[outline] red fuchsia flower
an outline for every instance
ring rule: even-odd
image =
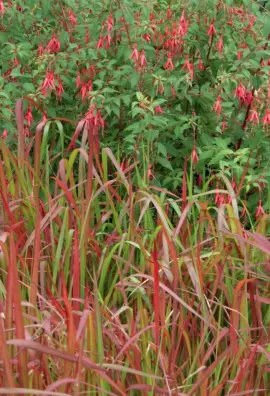
[[[262,205],[262,201],[260,200],[259,199],[258,207],[257,207],[255,215],[256,219],[257,219],[263,215],[265,214],[265,212]]]
[[[177,97],[176,96],[176,92],[174,87],[172,85],[171,87],[171,93],[173,98]]]
[[[58,53],[60,50],[60,42],[56,35],[54,33],[52,37],[46,47],[46,51],[49,53]]]
[[[252,109],[248,117],[248,121],[254,124],[258,124],[259,122],[259,117],[258,113],[256,109]]]
[[[187,22],[185,16],[185,12],[184,9],[181,15],[180,21],[178,29],[178,34],[180,37],[184,37],[186,34],[188,30]]]
[[[38,52],[39,56],[42,56],[44,53],[44,49],[42,44],[40,41],[38,48]]]
[[[194,144],[193,149],[191,155],[191,160],[194,165],[199,161],[199,158],[196,151],[196,147]]]
[[[103,48],[103,43],[104,39],[102,35],[101,33],[98,41],[96,49],[97,48],[98,49]]]
[[[81,84],[81,78],[80,73],[78,70],[76,81],[76,88],[78,88]]]
[[[83,103],[85,100],[86,96],[88,92],[88,88],[86,83],[84,81],[81,86],[80,93],[79,93],[81,96]]]
[[[144,49],[141,51],[139,63],[141,67],[142,67],[146,66],[146,62],[145,51]]]
[[[109,16],[106,22],[107,24],[107,30],[109,33],[112,29],[114,24],[114,20],[112,16],[113,15],[109,15]]]
[[[264,127],[268,127],[266,126],[270,125],[270,110],[268,109],[267,108],[264,116],[262,119],[262,120]]]
[[[245,104],[250,105],[252,104],[254,98],[253,93],[252,91],[248,92],[247,90],[244,100],[244,102]]]
[[[43,82],[41,89],[42,94],[46,97],[47,93],[47,90],[55,89],[54,71],[48,71],[50,72],[46,72],[46,76]]]
[[[31,106],[29,106],[26,112],[25,117],[26,122],[27,120],[27,125],[30,126],[31,126],[32,122],[33,122],[33,118]]]
[[[203,64],[202,60],[200,57],[198,64],[198,69],[200,70],[204,70],[205,68]]]
[[[88,28],[86,28],[85,33],[85,43],[88,44],[89,42],[89,32]]]
[[[151,41],[151,37],[150,34],[146,34],[142,35],[143,39],[148,43],[152,42]]]
[[[163,112],[163,110],[161,106],[159,105],[154,108],[154,112],[157,114],[162,114]]]
[[[8,137],[8,133],[7,129],[4,129],[4,130],[1,137],[3,138],[1,139],[6,139]]]
[[[134,48],[132,53],[131,55],[131,59],[135,60],[133,61],[138,61],[139,59],[139,53],[137,48],[137,44],[134,44]]]
[[[110,47],[112,39],[111,40],[111,36],[110,33],[108,33],[105,38],[105,39],[107,42],[107,47],[106,45],[107,48]]]
[[[207,32],[208,35],[211,36],[215,35],[216,34],[216,30],[214,26],[214,19],[212,19],[211,23]]]
[[[245,101],[246,93],[247,91],[245,87],[241,84],[237,86],[235,92],[234,96],[238,98],[240,100],[241,100]]]
[[[77,24],[77,19],[73,11],[73,10],[70,9],[69,12],[69,20],[71,24],[71,25],[76,26]]]
[[[224,46],[223,42],[223,38],[221,35],[217,43],[216,47],[219,53],[221,54],[223,50]]]
[[[174,69],[174,66],[171,55],[172,54],[168,53],[168,58],[166,64],[164,65],[164,69],[168,70],[169,71]]]
[[[5,8],[3,1],[4,0],[0,0],[0,15],[3,17],[4,16]]]
[[[201,187],[203,183],[203,179],[201,175],[198,175],[197,179],[197,183],[198,187]]]
[[[170,7],[168,7],[166,15],[166,18],[169,19],[171,18],[171,11]]]
[[[221,105],[222,99],[220,95],[219,95],[215,103],[212,108],[213,112],[214,110],[218,116],[220,116],[222,109],[222,103]]]
[[[187,69],[187,71],[188,71],[190,75],[190,79],[193,80],[194,76],[194,65],[189,62],[189,57],[190,56],[186,55],[186,59],[182,68],[183,69]]]
[[[57,77],[56,95],[59,100],[61,101],[62,99],[62,95],[64,91],[63,84],[62,86],[62,81],[60,77]]]
[[[13,66],[16,67],[20,65],[20,63],[17,57],[15,57],[13,61]]]
[[[227,129],[228,125],[225,119],[224,121],[223,119],[222,124],[222,132],[226,131],[224,130]]]
[[[218,206],[220,206],[224,204],[225,203],[225,199],[224,195],[220,194],[217,192],[215,195],[215,204]]]
[[[84,118],[84,119],[86,123],[85,125],[88,129],[92,127],[95,127],[104,129],[104,119],[102,118],[100,110],[97,110],[95,105],[91,105],[89,109]]]

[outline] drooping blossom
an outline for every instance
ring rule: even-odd
[[[30,126],[31,126],[31,125],[33,121],[32,109],[31,106],[29,106],[26,112],[25,117],[26,122],[27,120],[27,125]]]
[[[60,77],[57,77],[56,95],[59,100],[61,101],[62,99],[62,95],[64,91],[63,84],[62,86],[62,81]]]
[[[264,116],[262,119],[263,124],[266,128],[269,124],[270,126],[270,110],[268,109],[267,108]]]
[[[78,88],[81,84],[81,76],[79,71],[78,70],[76,81],[76,88]]]
[[[220,116],[222,109],[222,103],[221,105],[222,99],[220,95],[218,95],[218,97],[212,108],[212,110],[216,112],[217,115]]]
[[[198,64],[198,69],[200,70],[204,70],[205,68],[203,64],[202,60],[200,57]]]
[[[98,41],[96,49],[97,48],[98,49],[103,48],[103,43],[104,39],[102,35],[101,33]]]
[[[131,59],[135,60],[136,61],[140,60],[139,59],[139,53],[137,48],[137,44],[134,44],[134,48],[132,53],[131,55]]]
[[[39,56],[42,56],[44,53],[44,49],[42,44],[40,41],[38,48],[38,52]]]
[[[217,43],[216,47],[219,53],[221,54],[223,50],[224,46],[223,42],[223,38],[221,35]]]
[[[180,37],[184,37],[186,34],[188,30],[187,22],[185,16],[185,12],[184,9],[181,15],[180,21],[178,29],[178,34]]]
[[[71,24],[71,25],[76,26],[77,24],[77,19],[73,10],[71,8],[69,11],[69,20]]]
[[[164,64],[164,69],[168,70],[169,71],[174,69],[174,66],[170,52],[168,55],[168,58],[165,65]]]
[[[228,125],[228,124],[225,119],[224,121],[223,119],[222,123],[222,127],[220,128],[222,128],[222,132],[226,131],[224,130],[227,129]]]
[[[85,43],[88,44],[89,42],[89,32],[88,28],[86,28],[85,33]]]
[[[85,100],[86,96],[88,92],[88,88],[86,83],[84,81],[81,85],[80,93],[83,103]]]
[[[194,144],[191,155],[191,160],[194,165],[199,161],[199,158],[197,154],[196,147]]]
[[[2,139],[6,139],[8,137],[8,133],[7,129],[4,129],[2,135],[1,134]]]
[[[4,0],[0,0],[0,14],[3,18],[5,11],[5,7],[3,1]]]
[[[139,62],[140,66],[143,67],[147,64],[146,63],[145,51],[144,48],[141,52]]]
[[[265,212],[262,205],[262,201],[260,199],[256,210],[255,216],[256,218],[257,219],[263,215],[265,214]]]
[[[213,18],[211,22],[208,30],[207,33],[209,36],[212,36],[216,34],[216,30],[214,24],[214,20]]]
[[[154,112],[157,114],[162,114],[163,112],[163,110],[161,106],[159,105],[154,108]]]
[[[259,122],[259,117],[258,113],[256,109],[252,109],[250,112],[249,116],[248,117],[248,121],[254,124],[258,124]]]
[[[189,57],[190,56],[186,55],[186,59],[183,66],[182,65],[182,69],[187,69],[187,71],[188,71],[190,75],[190,79],[193,80],[194,76],[194,66],[193,64],[189,62]]]
[[[46,76],[42,84],[41,89],[42,94],[46,97],[47,93],[48,90],[55,89],[55,84],[54,71],[48,71],[47,73],[46,71]]]
[[[61,45],[59,40],[55,34],[53,34],[52,37],[48,43],[46,47],[46,51],[49,53],[58,53],[60,50]]]
[[[170,7],[168,7],[166,15],[166,18],[169,19],[171,18],[171,11]]]
[[[106,22],[107,26],[107,30],[109,33],[112,29],[114,24],[114,20],[112,16],[113,15],[109,15],[109,16]]]
[[[245,87],[241,84],[236,87],[234,96],[238,98],[239,100],[243,100],[244,102],[246,94],[247,91]]]
[[[47,117],[47,112],[45,111],[44,110],[42,118],[42,122],[46,122],[48,118]]]

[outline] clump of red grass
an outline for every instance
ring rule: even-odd
[[[30,152],[19,128],[19,149],[17,154],[12,153],[2,140],[0,144],[1,222],[0,325],[0,394],[63,395],[71,394],[134,395],[246,395],[250,394],[267,395],[270,387],[269,372],[269,324],[270,320],[269,267],[270,244],[266,236],[269,228],[269,218],[266,214],[254,226],[254,232],[247,232],[239,220],[237,199],[230,187],[224,192],[231,195],[232,204],[224,204],[217,210],[207,198],[216,191],[190,196],[186,193],[187,181],[184,177],[182,198],[150,186],[145,189],[136,163],[123,171],[109,148],[104,149],[100,158],[87,143],[87,130],[82,138],[81,146],[58,161],[59,167],[57,175],[51,173],[49,148],[44,142],[45,122],[37,126],[34,142],[34,157],[25,154]],[[21,110],[17,106],[17,120]]]

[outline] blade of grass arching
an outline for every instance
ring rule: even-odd
[[[30,304],[34,306],[36,305],[36,301],[38,289],[38,274],[39,270],[40,250],[40,224],[41,218],[39,198],[39,184],[40,168],[41,164],[40,159],[41,136],[42,132],[46,122],[42,122],[37,125],[35,137],[34,158],[34,168],[35,172],[34,179],[33,194],[34,198],[36,215],[35,230],[34,254],[34,258],[31,270],[31,283],[30,300]]]
[[[79,311],[80,309],[80,303],[81,302],[77,301],[80,297],[80,260],[79,245],[79,241],[78,228],[77,224],[74,224],[75,229],[74,234],[73,256],[73,260],[72,271],[73,275],[72,290],[72,294],[73,300],[72,304],[73,306],[73,310],[75,310]]]
[[[159,319],[160,315],[159,308],[159,269],[158,256],[157,251],[156,244],[154,244],[154,249],[152,255],[154,270],[154,311],[155,331],[155,341],[157,347],[159,344]]]
[[[103,363],[104,361],[104,351],[103,338],[102,323],[102,319],[100,307],[99,296],[97,281],[96,274],[94,270],[94,300],[95,314],[96,330],[96,334],[97,348],[98,356],[97,358],[98,362]],[[111,387],[109,385],[104,379],[100,379],[100,386],[104,391],[104,392],[108,391],[110,392],[111,391]]]
[[[60,264],[60,262],[62,255],[63,246],[65,233],[67,228],[68,220],[69,208],[66,208],[64,214],[63,222],[61,228],[60,235],[58,241],[57,247],[56,249],[56,253],[55,257],[53,261],[53,282],[56,283],[57,278],[59,274]]]
[[[9,270],[11,273],[12,285],[12,293],[14,308],[14,315],[15,329],[16,337],[21,339],[25,339],[25,334],[23,314],[22,309],[21,290],[20,286],[18,273],[16,260],[17,256],[17,250],[15,246],[14,238],[13,233],[10,233],[9,244],[10,249],[9,266]],[[23,347],[18,346],[18,362],[19,382],[22,387],[27,387],[28,384],[27,352]]]

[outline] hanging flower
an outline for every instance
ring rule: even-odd
[[[141,67],[144,67],[146,64],[145,50],[144,49],[141,51],[139,63]]]
[[[223,41],[223,39],[221,35],[217,43],[216,47],[219,53],[221,54],[223,50],[224,46]]]
[[[159,105],[154,108],[154,112],[157,114],[162,114],[163,112],[163,110],[161,106]]]
[[[211,23],[207,32],[208,35],[211,36],[215,35],[216,34],[216,30],[214,26],[214,18],[211,22]]]
[[[97,49],[103,48],[103,43],[104,39],[102,35],[100,33],[100,35],[97,45]]]
[[[54,33],[52,37],[46,47],[46,51],[49,53],[58,53],[60,50],[60,42],[56,35]]]
[[[191,160],[194,165],[199,161],[199,158],[196,151],[196,147],[194,144],[193,149],[191,155]]]
[[[187,71],[188,71],[190,75],[190,79],[193,80],[194,76],[194,65],[189,62],[189,57],[190,56],[186,55],[186,59],[183,66],[182,65],[182,69],[187,69]]]
[[[0,15],[3,17],[4,16],[5,8],[3,1],[4,0],[0,0]]]
[[[85,43],[88,44],[89,42],[89,32],[88,28],[86,28],[85,33]]]
[[[7,129],[4,129],[1,137],[3,137],[1,138],[5,140],[8,136],[8,132]]]
[[[168,70],[169,71],[174,69],[174,66],[171,55],[169,52],[168,57],[166,64],[164,65],[164,69]]]
[[[268,109],[267,108],[264,116],[262,119],[263,124],[266,128],[269,124],[270,126],[270,110]]]
[[[258,124],[259,122],[259,118],[258,113],[256,109],[255,109],[251,110],[251,111],[248,117],[248,121],[254,124]]]
[[[62,86],[62,81],[60,77],[57,77],[56,95],[59,100],[61,101],[62,99],[62,95],[64,91],[63,84]]]
[[[220,95],[219,95],[215,103],[212,108],[213,112],[214,110],[218,116],[220,116],[222,109],[222,103],[221,105],[222,99]]]
[[[76,88],[78,88],[81,84],[81,78],[80,73],[78,70],[76,81]]]
[[[38,48],[38,55],[41,56],[44,54],[44,49],[42,44],[40,41]]]
[[[139,53],[137,48],[137,44],[135,44],[134,47],[133,51],[131,55],[131,59],[135,60],[136,61],[140,60],[139,59]]]
[[[69,20],[71,24],[71,25],[76,26],[77,24],[77,19],[75,15],[73,10],[70,9],[69,12]]]
[[[41,91],[44,97],[45,95],[45,98],[47,94],[47,90],[55,89],[54,75],[54,71],[48,71],[50,72],[46,72],[46,76],[41,87]]]
[[[29,106],[26,112],[25,117],[26,122],[27,120],[27,125],[30,126],[31,126],[32,122],[33,122],[33,118],[31,106]]]
[[[198,69],[200,70],[204,70],[205,68],[203,64],[202,60],[200,57],[198,64]]]
[[[242,98],[243,102],[245,99],[247,90],[246,89],[242,84],[241,84],[236,87],[234,96],[238,98],[240,101]]]
[[[259,199],[258,207],[257,207],[255,215],[256,219],[257,219],[263,215],[265,214],[265,212],[262,205],[262,201],[260,200]]]

